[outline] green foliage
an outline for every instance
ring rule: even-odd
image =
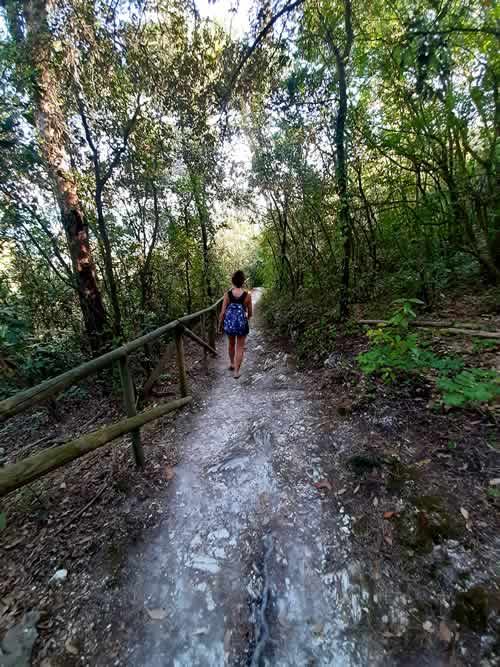
[[[408,329],[409,325],[417,316],[413,309],[414,305],[425,305],[421,300],[414,298],[406,299],[400,298],[393,301],[393,303],[399,306],[390,318],[389,321],[389,326],[395,328]]]
[[[51,337],[40,340],[31,338],[24,347],[25,358],[20,367],[20,373],[28,384],[37,384],[45,379],[63,372],[83,362],[84,358],[74,339],[63,332],[59,332],[60,336],[56,341]]]
[[[485,339],[474,339],[472,347],[472,351],[475,353],[479,353],[493,350],[500,346],[500,342],[495,340]]]
[[[418,334],[408,334],[408,328],[411,321],[417,317],[413,309],[413,304],[421,304],[422,302],[416,299],[398,299],[394,302],[398,307],[389,320],[387,325],[382,325],[367,332],[371,345],[371,350],[358,355],[358,362],[363,373],[380,375],[385,381],[394,380],[398,373],[414,371],[422,366],[422,351],[418,344]]]
[[[295,344],[300,360],[310,363],[317,363],[323,360],[325,356],[333,350],[338,330],[338,324],[335,313],[335,304],[330,294],[323,295],[314,290],[302,290],[295,297],[288,293],[273,289],[268,289],[264,293],[260,303],[261,310],[270,327],[278,334],[290,337]]]
[[[447,405],[458,407],[474,404],[488,402],[500,396],[500,374],[493,370],[488,370],[477,368],[464,370],[453,377],[440,376],[437,381],[437,386],[443,394],[443,402]]]
[[[296,344],[298,354],[301,359],[313,359],[319,356],[323,356],[333,348],[337,334],[337,326],[323,316],[319,321],[306,325],[305,327],[297,337]]]
[[[23,343],[30,331],[30,323],[25,319],[23,319],[14,305],[9,305],[5,304],[0,304],[0,354],[10,357]]]
[[[446,405],[461,407],[490,401],[500,396],[500,376],[496,371],[477,368],[464,369],[464,360],[451,356],[438,356],[419,341],[418,333],[408,334],[409,323],[417,316],[411,307],[411,302],[404,300],[396,300],[401,305],[390,319],[388,325],[367,331],[371,348],[366,352],[358,355],[358,362],[363,373],[378,375],[386,381],[394,381],[399,375],[431,370],[439,373],[436,384],[443,396],[442,400]]]
[[[6,527],[6,516],[4,512],[0,512],[0,532],[2,532]]]
[[[4,398],[14,393],[22,387],[36,384],[50,377],[63,372],[80,363],[84,360],[79,341],[72,331],[59,330],[56,336],[51,333],[36,335],[33,330],[33,323],[27,318],[22,301],[13,294],[3,293],[4,303],[0,303],[0,363],[2,367],[2,378],[0,382],[0,398]]]

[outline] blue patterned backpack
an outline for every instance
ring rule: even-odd
[[[227,335],[232,336],[246,336],[249,332],[249,325],[244,304],[248,293],[244,291],[238,298],[234,297],[230,289],[227,294],[229,300],[229,304],[225,312],[224,321],[224,330]]]

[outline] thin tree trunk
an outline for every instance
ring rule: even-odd
[[[203,190],[200,192],[197,176],[192,173],[191,169],[189,170],[191,183],[193,190],[193,194],[200,224],[202,243],[202,251],[204,271],[204,278],[206,295],[209,303],[213,297],[210,273],[209,245],[208,232],[208,214],[205,203]]]
[[[339,87],[339,104],[335,126],[335,139],[337,163],[336,168],[336,178],[340,204],[339,217],[343,243],[342,278],[340,296],[340,309],[339,314],[341,319],[347,318],[349,310],[350,265],[352,238],[347,182],[347,162],[345,146],[345,126],[347,114],[347,91],[345,65],[344,59],[339,54],[336,56]]]
[[[192,295],[191,291],[190,268],[189,245],[186,244],[185,269],[186,296],[187,298],[187,313],[191,312],[192,308]],[[189,238],[189,218],[187,206],[184,206],[184,223],[186,235],[186,238]]]
[[[349,61],[354,37],[352,25],[352,9],[351,0],[344,0],[344,14],[345,44],[342,50],[337,45],[328,27],[326,25],[326,41],[335,58],[337,81],[339,88],[339,102],[335,122],[336,168],[335,172],[337,189],[340,202],[339,219],[343,243],[342,275],[339,305],[339,314],[341,319],[347,318],[349,310],[350,264],[352,249],[352,236],[350,212],[348,193],[346,141],[345,136],[345,129],[348,106],[346,67]]]
[[[96,174],[96,184],[95,197],[97,220],[98,227],[103,246],[103,251],[104,265],[113,314],[113,330],[114,336],[120,340],[123,338],[121,310],[119,300],[113,265],[111,245],[108,234],[104,214],[102,196],[102,189],[98,179],[98,174]]]

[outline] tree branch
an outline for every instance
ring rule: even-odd
[[[224,100],[224,104],[227,104],[233,89],[240,75],[242,70],[252,55],[257,49],[279,19],[283,16],[304,4],[305,0],[294,0],[294,2],[288,3],[272,17],[268,23],[263,27],[256,37],[253,43],[248,47],[236,66],[230,81],[226,95]]]

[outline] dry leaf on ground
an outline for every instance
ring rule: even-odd
[[[314,482],[314,487],[319,490],[326,490],[331,491],[332,487],[331,483],[327,480],[321,480],[315,483]]]

